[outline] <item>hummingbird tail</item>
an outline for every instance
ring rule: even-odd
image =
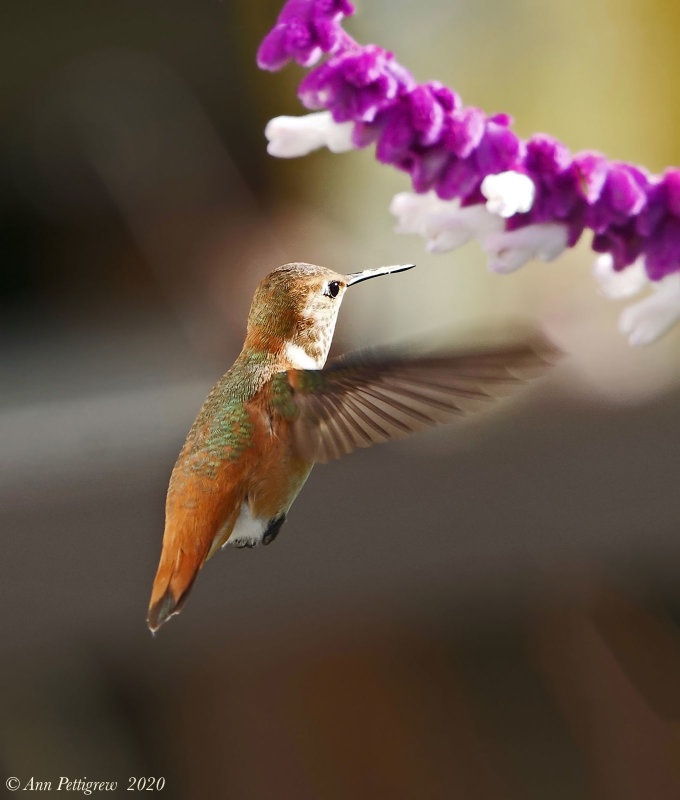
[[[153,632],[157,630],[172,616],[180,612],[187,598],[194,581],[205,560],[207,553],[201,549],[183,550],[181,546],[176,549],[164,546],[160,562],[153,586],[147,619],[148,628]]]
[[[148,628],[155,633],[169,618],[182,610],[198,573],[217,547],[225,542],[231,533],[242,499],[240,492],[218,486],[219,491],[207,491],[201,482],[175,481],[174,486],[171,478],[171,487],[166,505],[166,522],[159,565],[153,584],[147,619]]]

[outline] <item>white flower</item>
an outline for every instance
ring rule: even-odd
[[[541,223],[527,226],[511,231],[501,231],[488,234],[482,242],[482,248],[489,256],[489,267],[493,272],[506,273],[514,271],[534,258],[544,261],[551,261],[558,257],[566,248],[568,236],[567,225],[560,223]]]
[[[425,236],[425,226],[430,216],[448,207],[448,203],[439,199],[434,192],[422,194],[407,192],[400,192],[393,197],[389,208],[390,213],[397,217],[397,224],[394,232],[406,234],[417,234]]]
[[[427,251],[435,253],[440,253],[456,249],[474,238],[482,239],[486,235],[502,231],[504,224],[501,218],[488,212],[485,207],[480,204],[464,207],[459,207],[457,203],[449,203],[447,211],[431,215],[428,220],[425,229],[425,234],[427,238]]]
[[[631,345],[642,345],[651,343],[669,330],[680,318],[680,273],[674,273],[657,282],[650,282],[654,291],[646,298],[627,307],[622,313],[619,320],[619,329],[621,333],[627,336]]]
[[[646,273],[643,260],[639,259],[633,264],[618,272],[613,269],[613,258],[608,252],[599,256],[593,264],[592,272],[602,294],[609,299],[619,299],[631,297],[637,294],[644,288],[650,284]]]
[[[526,175],[513,171],[507,171],[501,173],[486,176],[481,185],[481,191],[487,200],[486,207],[488,211],[503,218],[508,218],[519,212],[528,212],[533,205],[535,194],[535,186],[532,180]]]
[[[652,292],[642,300],[626,307],[621,314],[619,320],[619,331],[627,336],[631,345],[636,346],[649,344],[667,332],[680,318],[680,273],[675,273],[659,281],[650,281],[647,276],[643,260],[639,259],[632,265],[619,272],[614,271],[611,254],[603,254],[597,258],[593,266],[593,273],[603,295],[611,299],[621,299],[631,297],[637,294],[644,288],[651,288]]]
[[[445,201],[438,198],[434,192],[419,194],[404,192],[395,195],[389,209],[398,219],[396,231],[400,233],[417,233],[426,238],[426,247],[429,252],[440,253],[458,248],[473,238],[481,238],[490,233],[503,230],[504,224],[501,218],[488,212],[482,204],[461,207],[458,201]]]
[[[328,110],[296,117],[290,116],[278,116],[269,121],[265,128],[265,135],[268,140],[267,152],[271,155],[282,158],[290,158],[303,156],[326,145],[331,152],[338,153],[354,149],[352,138],[353,122],[336,123]]]

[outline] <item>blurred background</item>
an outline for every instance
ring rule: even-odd
[[[131,776],[164,776],[166,798],[536,798],[680,798],[680,654],[679,329],[647,349],[631,350],[615,328],[620,306],[597,295],[585,243],[552,265],[533,263],[511,277],[490,275],[477,243],[450,255],[427,256],[420,238],[395,236],[388,208],[392,194],[409,188],[406,176],[376,164],[370,151],[281,162],[267,156],[262,131],[270,116],[301,113],[295,94],[300,68],[265,75],[254,67],[256,47],[279,13],[279,0],[10,3],[3,6],[0,126],[0,530],[3,538],[0,565],[0,766],[4,778],[117,780],[122,792]],[[166,481],[186,433],[208,390],[239,352],[254,286],[272,267],[295,259],[344,270],[414,261],[418,270],[361,286],[343,305],[333,350],[415,339],[452,346],[474,333],[522,320],[541,326],[570,356],[554,373],[514,402],[471,422],[359,453],[314,470],[274,548],[220,552],[203,571],[185,611],[152,639],[145,626],[146,607],[160,549]],[[440,79],[487,112],[511,111],[521,136],[545,130],[575,149],[590,148],[658,170],[680,162],[678,89],[680,6],[656,0],[423,0],[361,0],[347,28],[356,38],[392,48],[419,80]]]

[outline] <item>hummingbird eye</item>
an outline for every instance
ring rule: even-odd
[[[328,285],[325,294],[333,298],[337,297],[340,289],[340,285],[338,281],[331,281]]]

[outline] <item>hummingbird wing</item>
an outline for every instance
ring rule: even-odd
[[[498,348],[416,358],[383,351],[359,351],[335,360],[322,370],[290,370],[283,374],[290,393],[288,404],[294,403],[297,410],[293,428],[296,447],[302,457],[314,462],[326,462],[362,447],[400,437],[439,423],[447,422],[478,409],[492,399],[506,395],[522,383],[543,373],[556,359],[559,353],[551,344],[536,339]]]

